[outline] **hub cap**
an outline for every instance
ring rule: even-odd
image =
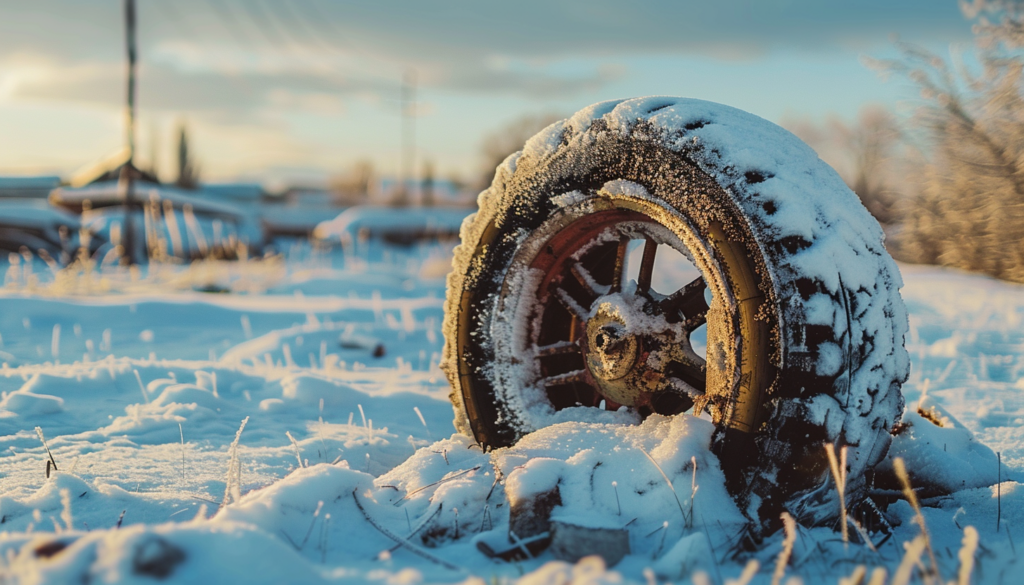
[[[538,305],[532,322],[532,352],[539,368],[537,383],[556,409],[574,406],[601,406],[613,410],[625,405],[638,409],[642,414],[682,412],[704,397],[706,382],[706,361],[694,352],[689,339],[691,332],[705,324],[709,307],[703,295],[707,285],[700,277],[669,295],[661,295],[651,288],[655,257],[660,244],[682,246],[666,230],[644,215],[622,210],[608,210],[561,228],[549,241],[530,267],[543,273],[537,292]],[[643,256],[636,281],[625,282],[628,245],[635,240],[643,241]]]

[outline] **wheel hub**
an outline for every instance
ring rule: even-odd
[[[611,208],[579,218],[569,215],[537,233],[525,250],[532,251],[526,266],[537,278],[535,304],[531,303],[530,332],[525,347],[536,369],[528,372],[556,410],[581,406],[618,410],[624,406],[634,408],[644,416],[651,413],[672,414],[684,412],[705,389],[706,369],[704,359],[693,352],[688,335],[705,323],[708,307],[704,298],[705,283],[702,276],[667,295],[652,290],[655,257],[659,246],[666,245],[678,251],[688,250],[675,234],[646,215],[627,209]],[[631,242],[643,241],[643,255],[634,279],[627,277],[627,257]]]
[[[657,391],[663,376],[646,365],[653,348],[661,345],[656,335],[647,330],[643,325],[645,314],[634,304],[643,302],[642,298],[627,298],[620,294],[611,294],[597,300],[584,327],[585,334],[581,342],[587,369],[603,396],[616,403],[628,406],[640,406],[650,402],[651,393]]]
[[[586,361],[592,375],[599,381],[612,382],[626,377],[636,364],[641,347],[639,338],[629,331],[621,318],[602,307],[598,309],[597,314],[586,322],[586,338],[587,342]]]

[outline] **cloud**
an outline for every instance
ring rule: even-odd
[[[286,103],[305,104],[313,96],[395,91],[401,71],[411,66],[422,72],[422,83],[442,90],[515,94],[538,97],[564,96],[595,89],[623,75],[621,67],[565,71],[551,65],[583,59],[595,60],[639,54],[692,54],[743,59],[776,48],[814,48],[881,43],[892,31],[920,39],[962,37],[969,31],[955,3],[930,0],[835,2],[815,0],[667,0],[626,4],[615,0],[520,0],[514,3],[456,0],[440,3],[414,0],[363,2],[244,0],[139,0],[140,51],[145,69],[140,88],[147,107],[181,109],[247,108],[281,104],[282,91],[291,96]],[[120,104],[124,53],[121,1],[52,0],[45,2],[8,3],[0,9],[0,64],[29,57],[51,63],[51,74],[8,88],[8,96]],[[514,69],[494,65],[503,60],[519,63]]]
[[[755,60],[769,51],[873,50],[887,46],[890,33],[921,41],[969,39],[970,31],[954,0],[862,0],[855,2],[812,0],[652,0],[640,3],[611,0],[517,0],[513,2],[382,0],[363,2],[332,0],[138,0],[140,65],[139,100],[143,116],[166,125],[186,114],[219,167],[237,169],[269,164],[276,160],[331,166],[342,142],[366,150],[365,140],[338,132],[311,147],[310,135],[346,116],[346,133],[373,125],[354,118],[376,110],[380,120],[397,120],[401,78],[409,69],[416,71],[421,99],[498,98],[543,109],[554,101],[582,101],[638,73],[625,68],[647,58],[701,57],[716,60]],[[53,111],[99,110],[105,114],[118,111],[125,100],[125,64],[123,0],[48,0],[4,3],[0,8],[0,103],[51,107]],[[83,131],[77,139],[84,153],[99,139]],[[429,120],[431,108],[420,103],[419,114]]]
[[[330,77],[288,72],[269,73],[247,72],[225,74],[212,71],[185,71],[161,64],[147,64],[140,71],[139,100],[149,109],[157,110],[202,112],[229,109],[244,110],[289,102],[298,103],[313,98],[320,99],[324,96],[340,96],[366,89],[367,83],[354,83],[340,76]],[[11,98],[26,100],[73,101],[93,104],[118,106],[124,102],[125,83],[123,66],[116,64],[85,64],[69,66],[54,65],[46,74],[25,78],[7,93]]]

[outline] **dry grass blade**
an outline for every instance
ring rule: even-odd
[[[221,503],[221,507],[240,499],[241,495],[240,476],[241,478],[241,463],[238,457],[238,445],[243,431],[249,419],[248,415],[241,423],[233,441],[229,447],[229,452],[230,458],[225,484],[225,493]]]
[[[1000,528],[1001,518],[1001,452],[997,452],[997,480],[996,484],[997,492],[997,515],[996,532],[998,533]]]
[[[688,521],[687,515],[675,489],[671,481],[659,464],[655,461],[651,455],[646,452],[641,446],[636,445],[637,449],[640,450],[655,467],[661,475],[668,486],[674,497],[682,516],[684,526]]]
[[[697,469],[697,462],[695,456],[691,456],[691,462],[693,467],[693,471],[691,485],[691,492],[689,516],[688,520],[685,527],[692,530],[694,517],[694,509],[695,497],[699,487],[696,481]]]
[[[850,576],[846,577],[840,578],[838,585],[862,585],[866,576],[867,568],[863,565],[858,565]]]
[[[393,533],[381,525],[371,518],[356,494],[358,489],[353,489],[352,496],[356,505],[366,520],[376,529],[384,535],[418,556],[454,571],[462,571],[463,569],[428,552],[414,545],[407,540]]]
[[[864,543],[872,552],[876,553],[878,552],[869,535],[865,529],[852,517],[847,517],[848,523],[853,525],[855,529]]]
[[[847,447],[843,446],[840,451],[840,456],[838,461],[837,459],[834,445],[830,443],[825,445],[825,449],[828,457],[833,477],[836,484],[840,502],[841,525],[842,535],[844,546],[848,544],[849,540],[845,494],[846,478]]]
[[[398,506],[405,500],[420,492],[435,486],[452,480],[474,471],[478,470],[482,467],[478,465],[474,467],[443,478],[439,480],[416,489],[408,493],[393,504],[393,505]]]
[[[967,526],[964,530],[964,534],[962,542],[962,546],[958,554],[960,564],[957,583],[959,585],[969,585],[975,561],[974,556],[979,543],[979,538],[977,530],[972,526]]]
[[[48,455],[54,471],[58,471],[58,468],[54,458],[48,447],[41,427],[37,426],[36,425],[35,430]],[[47,478],[49,475],[47,472]]]
[[[404,539],[410,539],[418,533],[434,518],[441,513],[443,505],[442,503],[438,503],[438,505],[434,512],[427,514],[417,523],[415,527],[411,527],[409,533]],[[399,543],[388,549],[388,553],[393,552],[403,545]]]
[[[297,460],[298,468],[304,468],[305,466],[302,460],[301,455],[301,450],[297,442],[291,434],[290,431],[286,431],[286,435],[290,441],[295,453]]]
[[[62,488],[59,493],[62,509],[60,516],[65,525],[64,530],[71,531],[73,528],[70,491],[66,488]]]
[[[886,569],[882,567],[876,567],[872,572],[871,576],[868,582],[868,585],[885,585],[887,574]]]
[[[915,511],[915,516],[914,520],[918,525],[921,530],[921,537],[928,552],[931,565],[931,576],[937,577],[941,583],[941,578],[936,558],[932,548],[930,539],[918,499],[912,488],[908,474],[906,470],[905,463],[902,458],[897,457],[893,461],[894,470],[901,483],[904,495]],[[894,583],[896,578],[894,574]]]
[[[796,538],[797,533],[795,520],[788,512],[782,512],[781,517],[783,523],[785,535],[783,543],[783,547],[778,556],[776,565],[772,580],[772,585],[779,585],[783,578],[792,553]]]
[[[755,559],[751,559],[746,565],[740,576],[736,579],[728,579],[725,581],[725,585],[748,585],[756,575],[760,568],[759,562]]]
[[[147,405],[151,402],[146,388],[141,379],[141,377],[137,369],[133,369],[133,372],[139,386],[142,395]]]
[[[920,562],[921,556],[927,545],[927,538],[922,534],[916,537],[907,545],[905,554],[899,566],[893,576],[892,585],[908,585],[915,569]]]
[[[183,428],[180,422],[179,425],[179,432],[181,444],[182,462],[182,483],[185,484],[186,474],[186,458],[185,445],[183,435]]]

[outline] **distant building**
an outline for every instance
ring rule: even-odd
[[[276,197],[267,199],[262,209],[262,220],[264,229],[269,238],[281,236],[306,238],[310,236],[317,225],[336,216],[343,207],[339,206],[336,193],[325,189],[309,187],[292,187]]]
[[[396,196],[402,192],[404,186],[405,198],[409,205],[416,206],[424,204],[442,206],[461,206],[475,199],[476,193],[469,193],[464,186],[449,179],[433,179],[429,181],[410,180],[404,181],[391,177],[379,178],[377,187],[371,191],[375,203],[387,204],[395,200]]]
[[[0,198],[7,199],[13,198],[28,199],[45,199],[51,191],[61,185],[61,179],[56,176],[10,176],[8,177],[0,177]]]
[[[124,150],[75,172],[69,185],[54,188],[49,195],[49,204],[80,214],[90,209],[90,227],[109,238],[115,224],[124,224],[126,190],[119,178],[126,167],[133,177],[133,208],[131,212],[135,258],[145,257],[160,238],[172,242],[177,240],[184,244],[167,249],[167,254],[192,258],[204,256],[212,250],[219,249],[225,253],[235,253],[233,241],[245,243],[251,251],[261,252],[265,240],[259,216],[259,204],[263,189],[256,185],[224,184],[215,186],[210,190],[190,190],[160,183],[155,175],[132,166]]]
[[[94,183],[114,181],[119,180],[123,167],[128,165],[133,178],[137,181],[159,184],[159,180],[152,172],[140,169],[129,162],[129,150],[121,149],[113,154],[96,162],[88,164],[74,173],[68,182],[71,187],[83,187]]]
[[[375,240],[394,245],[409,246],[418,242],[444,240],[457,240],[463,220],[477,209],[473,207],[421,207],[355,206],[347,209],[335,217],[319,224],[313,232],[313,238],[326,244],[339,243],[350,250],[361,242]]]
[[[203,196],[210,197],[219,201],[225,201],[240,204],[258,204],[268,196],[263,186],[257,183],[236,183],[226,182],[224,183],[203,183],[198,187]]]

